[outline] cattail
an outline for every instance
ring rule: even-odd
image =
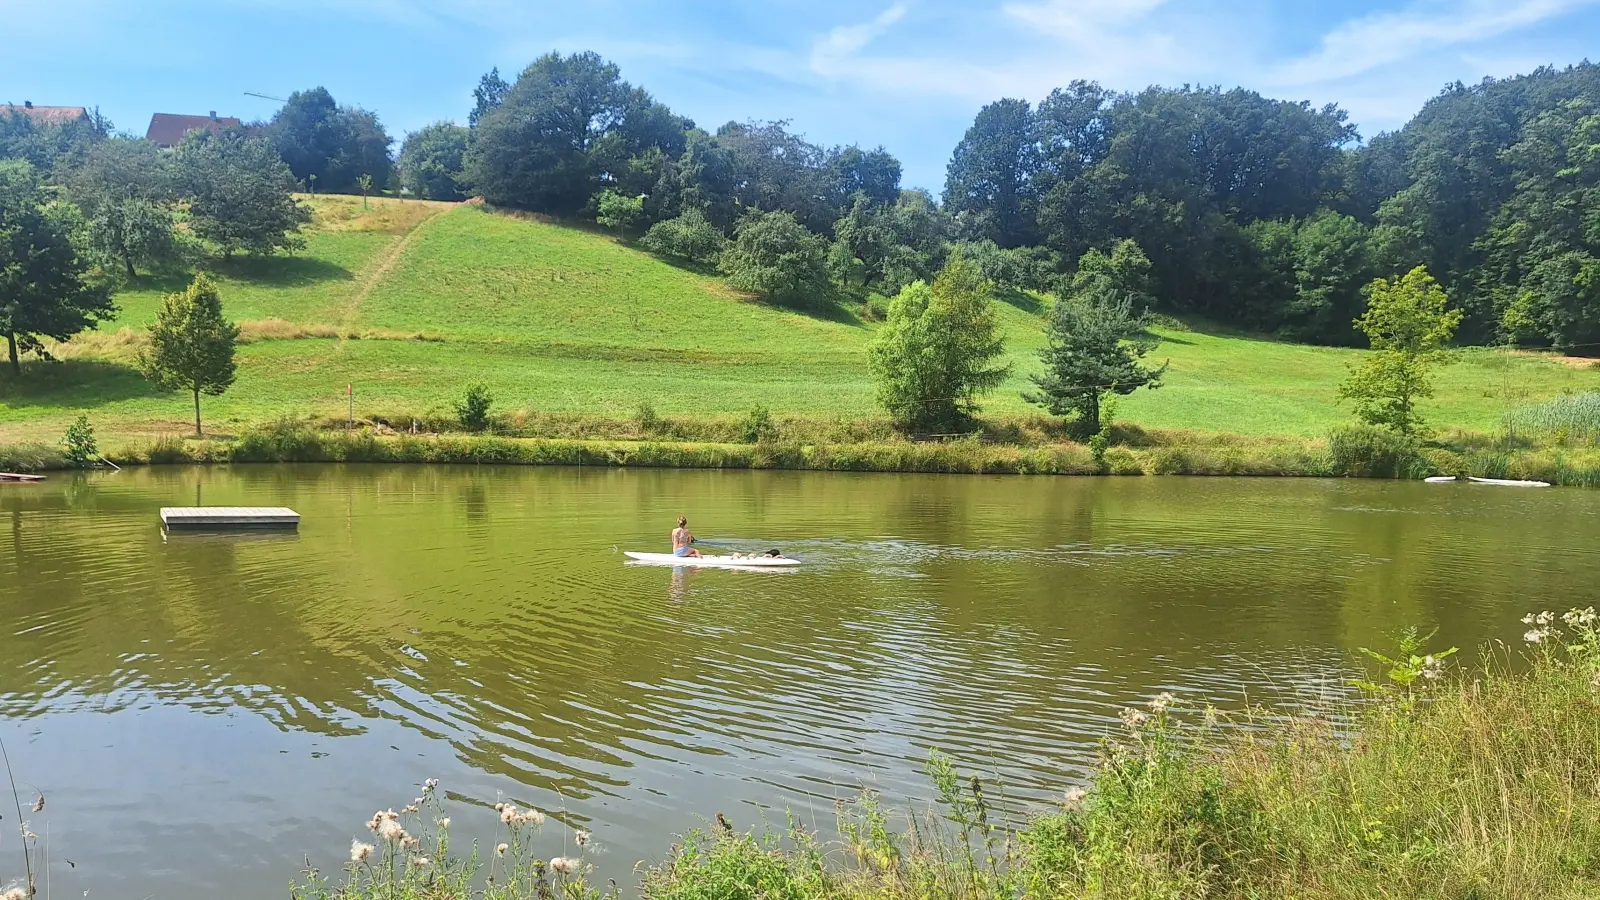
[[[371,855],[375,849],[373,845],[361,842],[353,839],[350,850],[350,859],[352,863],[364,863]]]

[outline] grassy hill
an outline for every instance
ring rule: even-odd
[[[843,308],[821,317],[755,303],[714,277],[680,269],[597,233],[462,205],[374,199],[366,210],[359,198],[318,196],[307,248],[296,256],[236,261],[217,270],[226,312],[245,328],[238,382],[226,396],[206,400],[207,419],[222,432],[286,414],[343,415],[346,383],[354,385],[358,415],[442,413],[475,380],[489,385],[498,407],[626,418],[646,403],[663,415],[716,417],[739,415],[760,403],[776,414],[822,418],[876,416],[865,348],[876,326]],[[1334,389],[1357,352],[1197,331],[1167,330],[1157,357],[1172,361],[1165,388],[1129,398],[1120,418],[1144,426],[1254,435],[1317,436],[1349,415],[1335,403]],[[181,433],[189,428],[187,397],[155,391],[131,367],[142,330],[153,318],[162,293],[182,287],[185,275],[141,279],[119,295],[119,319],[58,349],[60,365],[32,364],[23,380],[0,379],[0,441],[55,440],[78,410],[88,410],[102,434],[135,437]],[[1433,424],[1492,431],[1508,405],[1534,402],[1567,390],[1600,389],[1600,371],[1541,358],[1468,350],[1440,374],[1438,396],[1425,410]],[[1010,416],[1036,413],[1020,399],[1043,341],[1043,321],[1035,311],[1003,304],[1001,317],[1014,367],[1012,378],[986,403],[985,413]]]

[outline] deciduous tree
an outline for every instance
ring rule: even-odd
[[[201,129],[190,133],[175,153],[185,194],[189,197],[190,226],[196,235],[217,245],[226,259],[241,250],[266,255],[281,249],[296,250],[304,245],[298,229],[311,220],[310,211],[294,199],[295,177],[266,140],[247,136],[240,128],[216,133]]]
[[[82,222],[77,210],[68,204],[50,202],[33,166],[22,160],[0,161],[0,334],[5,334],[12,372],[21,375],[20,355],[28,351],[45,352],[41,339],[65,340],[116,314],[116,308],[106,287],[89,278],[90,265],[73,244],[72,233]]]
[[[312,182],[326,192],[353,193],[358,191],[360,176],[369,174],[378,189],[386,188],[393,169],[389,149],[393,142],[375,114],[357,107],[339,105],[324,87],[293,92],[286,103],[274,116],[267,129],[267,135],[297,179],[308,184]]]
[[[1431,370],[1462,320],[1462,310],[1450,308],[1445,292],[1423,266],[1390,280],[1376,280],[1369,286],[1367,311],[1354,324],[1369,338],[1373,351],[1352,367],[1349,377],[1339,388],[1340,398],[1353,400],[1357,415],[1369,424],[1385,426],[1403,434],[1413,434],[1422,421],[1415,408],[1416,400],[1432,396]]]
[[[821,237],[810,232],[788,212],[752,213],[740,222],[733,241],[723,254],[719,266],[732,285],[775,303],[804,307],[821,307],[833,299],[826,259],[827,244]]]
[[[966,427],[981,397],[1002,384],[1010,368],[997,362],[1005,351],[993,305],[992,288],[973,263],[958,252],[953,254],[932,283],[917,281],[903,288],[890,303],[886,324],[869,348],[870,366],[879,387],[879,400],[901,429],[914,433],[945,433]]]
[[[224,317],[219,295],[212,280],[201,272],[185,291],[166,295],[150,333],[150,347],[140,362],[146,376],[164,388],[189,390],[193,393],[196,434],[202,434],[200,395],[219,396],[232,385],[236,377],[235,348],[240,329]]]
[[[460,200],[467,194],[463,172],[465,155],[471,130],[448,122],[438,122],[408,134],[402,146],[399,161],[399,172],[402,185],[416,196],[436,200]]]

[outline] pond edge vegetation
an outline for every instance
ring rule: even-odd
[[[237,435],[200,438],[166,435],[100,450],[85,417],[75,423],[61,445],[0,445],[0,471],[40,472],[89,467],[102,460],[118,466],[260,463],[344,463],[534,465],[706,469],[764,469],[855,472],[1022,475],[1186,475],[1418,479],[1436,474],[1540,480],[1567,486],[1600,487],[1600,449],[1586,446],[1538,446],[1459,431],[1427,440],[1359,424],[1335,429],[1327,438],[1255,437],[1144,429],[1109,422],[1086,442],[1072,441],[1045,419],[995,420],[966,436],[936,441],[913,441],[897,435],[886,421],[775,419],[760,409],[741,419],[671,420],[644,408],[631,420],[553,414],[484,420],[485,433],[451,432],[443,421],[400,417],[342,423],[288,417],[248,429]],[[407,423],[398,432],[387,423]]]

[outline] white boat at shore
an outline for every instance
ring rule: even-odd
[[[1462,483],[1481,484],[1498,486],[1542,488],[1553,486],[1548,482],[1529,480],[1497,479],[1474,477],[1459,478],[1455,476],[1434,476],[1423,479],[1427,483],[1433,484]]]
[[[1516,487],[1551,487],[1550,483],[1541,481],[1525,480],[1495,479],[1468,477],[1470,483]]]

